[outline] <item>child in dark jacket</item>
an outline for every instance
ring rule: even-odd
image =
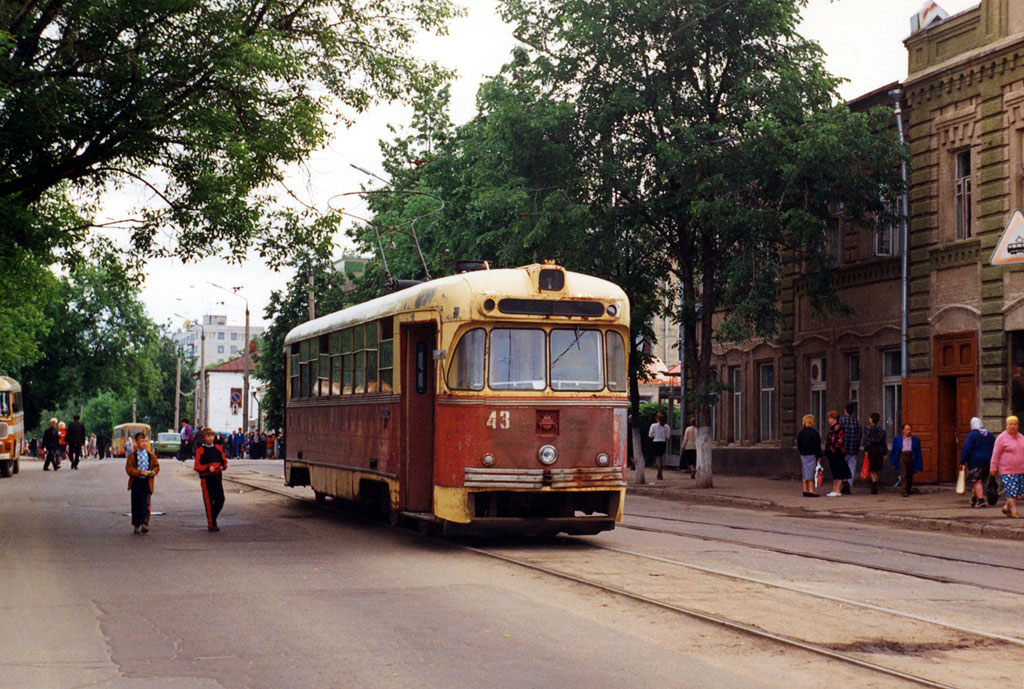
[[[227,459],[222,449],[218,446],[213,444],[214,434],[213,430],[205,427],[201,433],[202,445],[195,450],[194,469],[199,472],[208,524],[208,530],[214,532],[218,531],[217,518],[223,507],[225,499],[223,490],[222,475],[227,466]]]

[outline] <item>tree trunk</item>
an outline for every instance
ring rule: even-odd
[[[632,439],[634,454],[634,461],[636,468],[636,483],[642,485],[646,483],[645,476],[645,458],[643,454],[642,440],[639,426],[634,424],[632,431]]]
[[[710,426],[703,425],[696,428],[696,473],[695,486],[698,488],[709,488],[713,487],[712,476],[712,447],[711,430]]]

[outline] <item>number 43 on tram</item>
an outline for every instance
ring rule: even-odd
[[[377,503],[394,524],[409,518],[448,533],[508,530],[540,534],[590,534],[613,528],[622,516],[626,461],[628,301],[621,287],[547,262],[514,269],[479,270],[433,280],[312,320],[293,329],[286,337],[287,385],[285,483],[312,486],[319,501],[329,497]]]

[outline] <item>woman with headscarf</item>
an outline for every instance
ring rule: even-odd
[[[1006,501],[1002,511],[1009,518],[1020,518],[1015,501],[1024,496],[1024,435],[1019,433],[1019,421],[1017,416],[1009,416],[1006,420],[1006,428],[998,437],[995,442],[990,463],[990,472],[999,474],[1002,480]]]
[[[972,486],[972,494],[970,504],[972,508],[983,508],[987,506],[984,491],[984,487],[989,475],[989,469],[995,441],[995,437],[983,426],[982,421],[979,417],[972,417],[971,422],[971,431],[966,437],[962,448],[960,464],[966,467],[966,483]]]

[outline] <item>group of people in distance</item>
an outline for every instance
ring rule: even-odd
[[[132,449],[127,453],[126,470],[128,477],[128,489],[131,494],[131,522],[135,534],[148,533],[151,510],[151,499],[155,486],[155,479],[160,470],[158,458],[149,447],[149,440],[145,432],[139,432],[135,435]],[[199,474],[207,520],[208,531],[219,531],[217,520],[225,501],[222,480],[222,475],[227,466],[227,458],[220,446],[214,444],[215,435],[212,429],[204,428],[198,435],[201,444],[196,448],[193,467]]]
[[[897,486],[902,486],[902,495],[906,497],[918,492],[913,486],[914,474],[924,469],[920,438],[913,435],[911,424],[903,424],[901,434],[893,439],[891,447],[887,447],[886,433],[880,425],[880,415],[872,412],[869,425],[865,431],[854,415],[855,405],[847,404],[842,415],[835,410],[827,414],[828,428],[824,446],[813,415],[805,414],[796,441],[801,464],[804,497],[819,497],[815,489],[823,458],[827,461],[833,480],[832,489],[826,497],[838,497],[851,492],[859,457],[862,450],[868,478],[872,495],[878,493],[878,476],[886,456],[899,473]],[[1006,429],[996,438],[984,427],[980,418],[971,418],[971,429],[962,446],[960,462],[966,474],[966,482],[971,485],[971,508],[986,507],[985,485],[991,476],[1000,475],[1006,499],[1002,512],[1011,518],[1020,518],[1015,501],[1024,496],[1024,434],[1019,433],[1019,422],[1016,416],[1006,418]]]
[[[77,470],[83,454],[90,442],[84,425],[80,420],[80,415],[75,414],[71,423],[58,422],[57,418],[51,418],[48,426],[44,431],[41,441],[37,444],[35,437],[30,438],[28,452],[30,456],[44,456],[44,471],[59,470],[61,464],[65,458],[69,459],[73,470]],[[95,435],[92,435],[91,444],[95,447]]]

